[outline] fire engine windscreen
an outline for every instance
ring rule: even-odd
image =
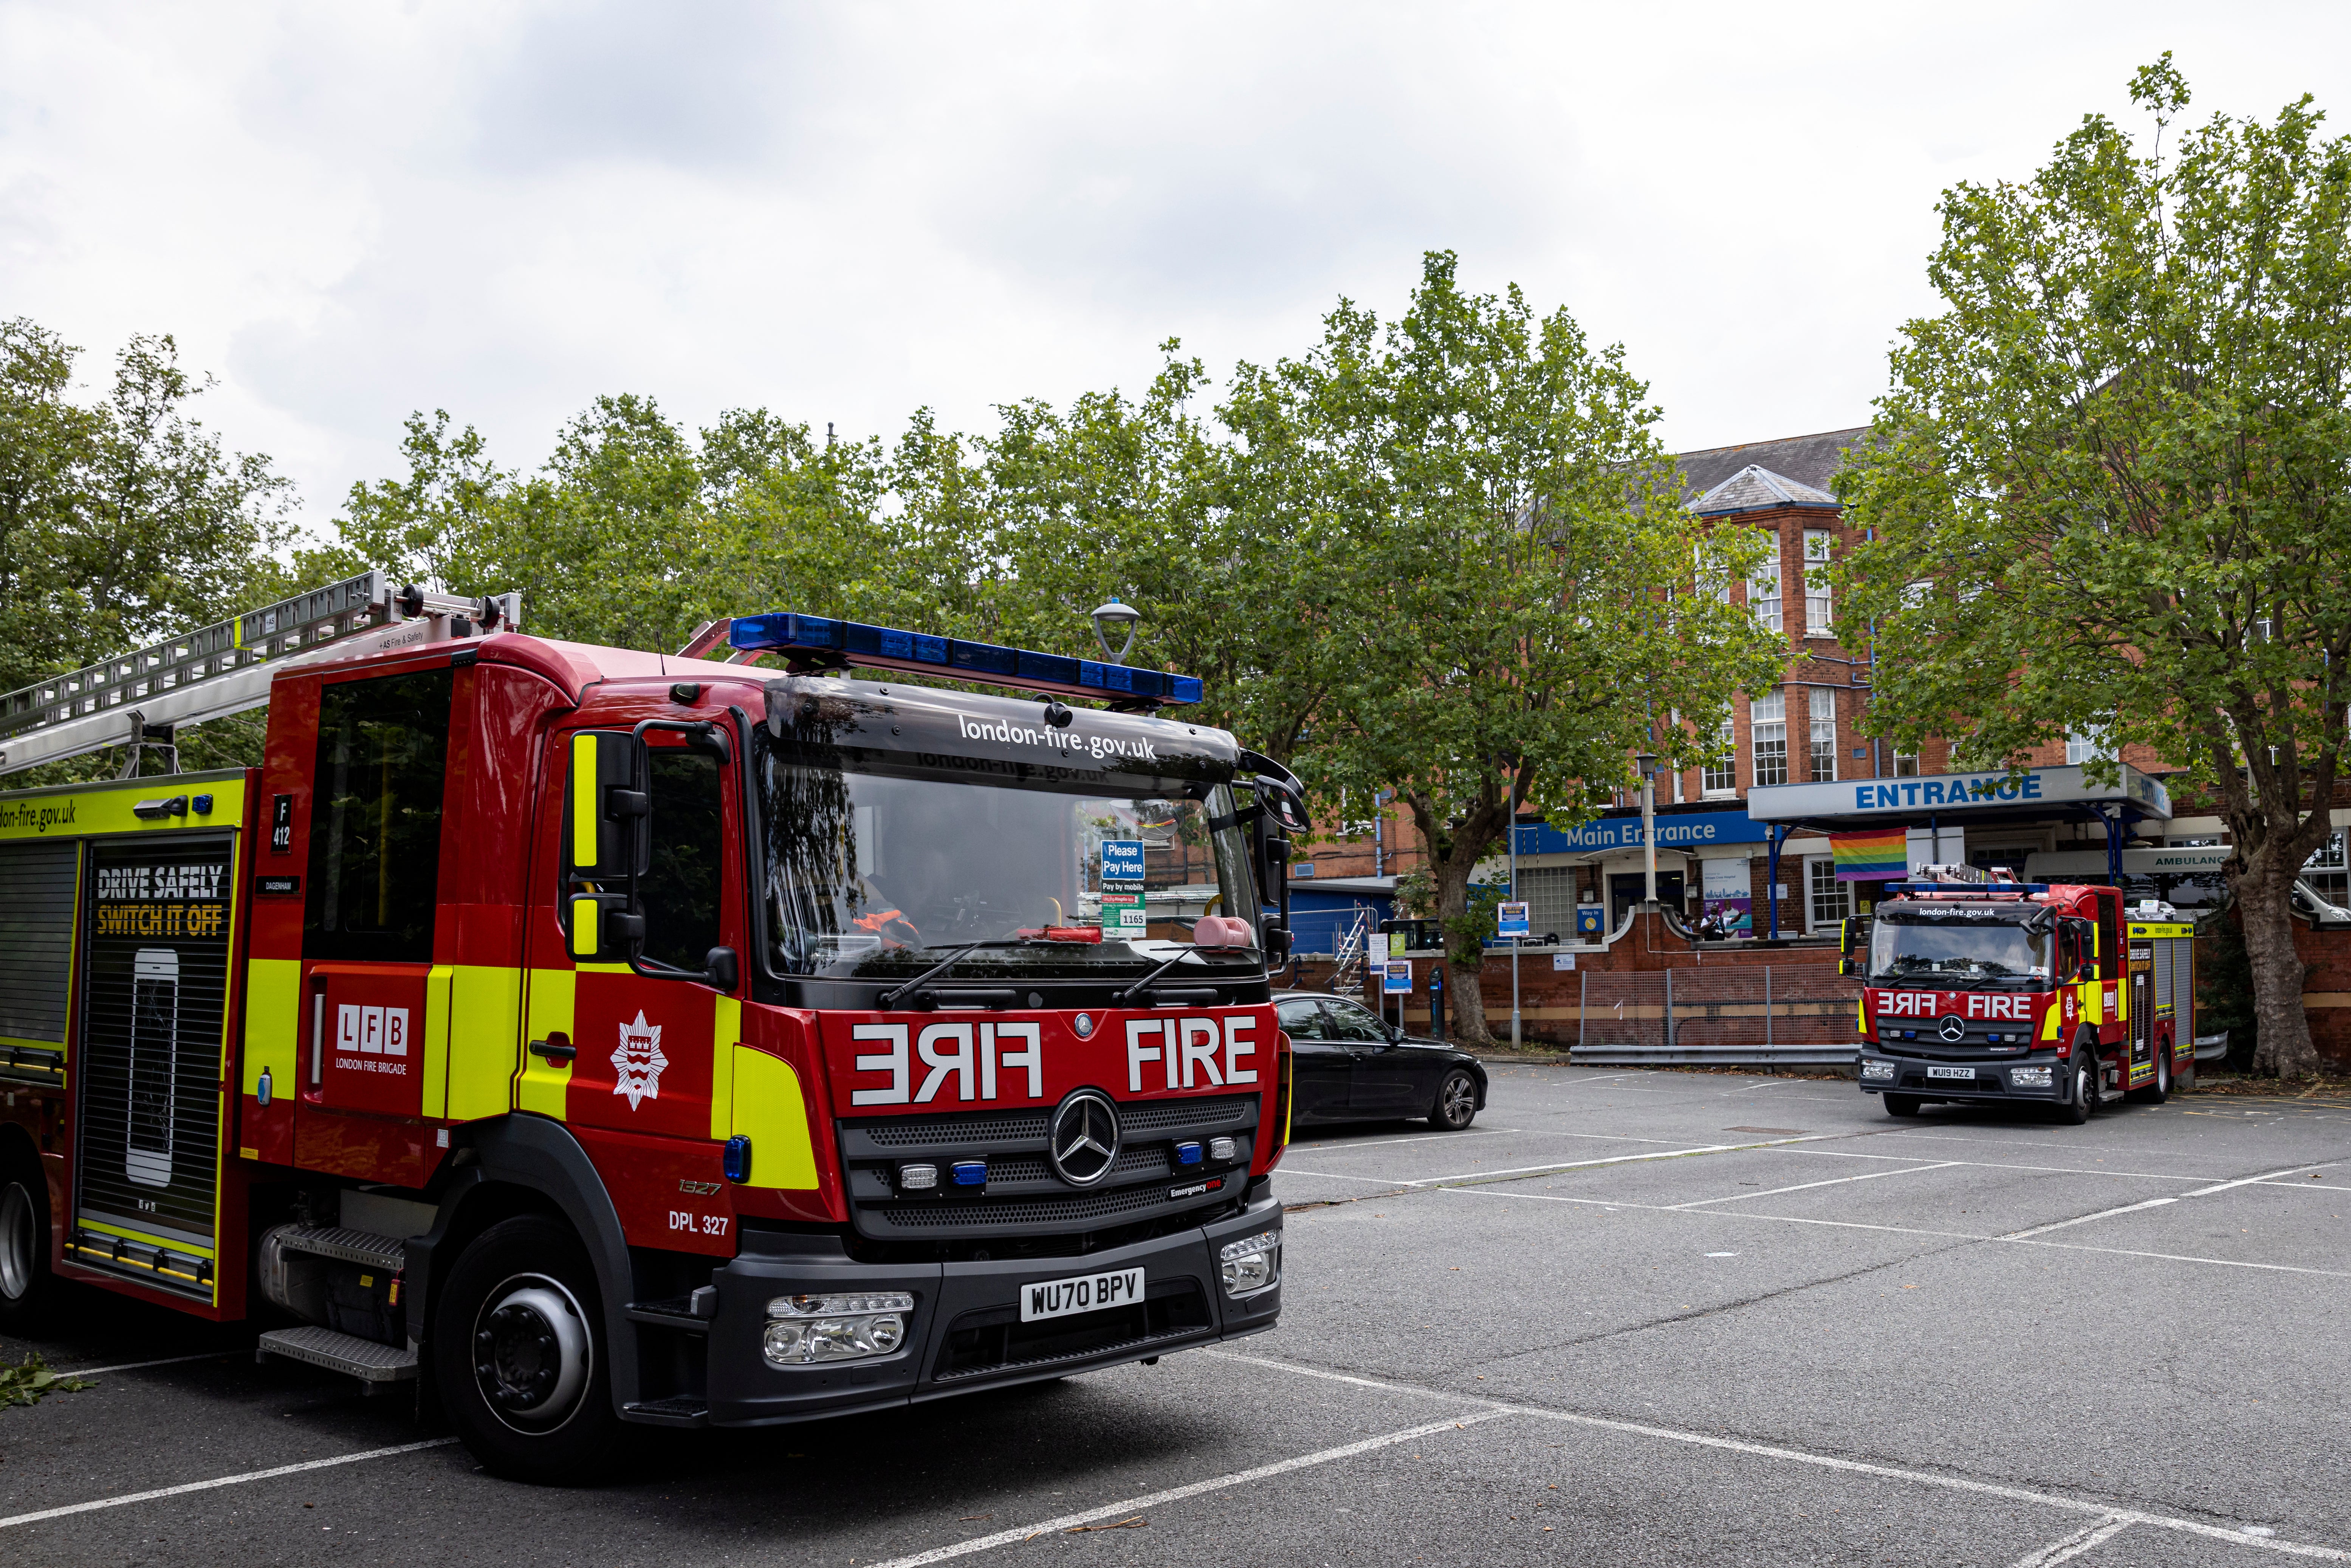
[[[1930,985],[1945,989],[2025,980],[2048,984],[2053,950],[2053,922],[2046,910],[1959,904],[1949,907],[1881,908],[1872,925],[1870,979],[1882,985]]]
[[[958,979],[1135,972],[1179,953],[1204,915],[1238,915],[1256,934],[1262,919],[1247,841],[1228,784],[1213,780],[1209,758],[1154,756],[1148,768],[1006,764],[925,710],[950,694],[904,692],[887,706],[826,701],[788,710],[800,724],[762,727],[753,754],[761,807],[772,967],[778,973],[842,977],[891,977],[919,972],[966,944],[987,944],[956,967]],[[1186,956],[1184,969],[1261,967],[1261,951],[1237,949]],[[1101,940],[1048,940],[1052,930],[1101,932]],[[1111,716],[1080,713],[1077,738]],[[1021,717],[1038,727],[1039,708],[1019,704]],[[928,749],[950,737],[962,742],[951,751]]]

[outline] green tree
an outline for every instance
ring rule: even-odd
[[[0,690],[107,658],[309,586],[319,564],[296,553],[290,486],[262,455],[233,454],[193,414],[193,404],[211,383],[183,370],[171,337],[134,337],[119,355],[107,394],[86,406],[69,399],[78,350],[31,320],[0,323]],[[184,735],[183,767],[242,764],[258,756],[258,724],[232,718]],[[92,776],[118,766],[116,758],[101,755],[52,766],[12,780],[19,785]]]
[[[1651,430],[1658,415],[1616,348],[1595,350],[1564,309],[1539,319],[1515,287],[1500,298],[1461,291],[1451,253],[1430,253],[1405,316],[1387,326],[1346,300],[1326,318],[1323,341],[1303,359],[1242,370],[1223,415],[1243,444],[1242,480],[1323,580],[1309,614],[1285,623],[1308,643],[1316,707],[1298,768],[1323,800],[1390,788],[1424,836],[1453,970],[1458,1034],[1468,1042],[1490,1040],[1479,975],[1485,925],[1472,907],[1472,876],[1522,810],[1572,825],[1631,777],[1630,753],[1646,745],[1687,766],[1723,723],[1733,691],[1774,680],[1786,656],[1719,593],[1686,591],[1709,570],[1747,570],[1755,544],[1731,531],[1717,538],[1679,506],[1671,465]]]
[[[2260,1068],[2298,1077],[2315,1066],[2288,904],[2292,881],[2327,833],[2351,695],[2351,423],[2345,393],[2351,363],[2351,146],[2319,136],[2322,118],[2305,97],[2265,122],[2217,116],[2166,152],[2162,137],[2189,98],[2168,55],[2136,75],[2130,96],[2152,114],[2156,133],[2144,148],[2105,118],[2090,115],[2027,183],[1955,186],[1942,197],[1943,235],[1928,269],[1941,308],[1904,327],[1868,445],[1840,484],[1855,520],[1873,536],[1842,568],[1844,623],[1876,628],[1876,721],[1899,742],[1964,732],[1975,755],[1999,759],[2082,729],[2149,747],[2216,798],[2234,838],[2229,874],[2239,896],[2259,1022]]]

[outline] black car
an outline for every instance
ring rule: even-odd
[[[1487,1100],[1488,1078],[1477,1056],[1439,1040],[1409,1036],[1350,998],[1311,992],[1278,990],[1273,996],[1281,1029],[1290,1040],[1293,1055],[1292,1126],[1426,1116],[1435,1129],[1467,1129]]]

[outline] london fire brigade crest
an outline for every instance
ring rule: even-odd
[[[658,1081],[668,1061],[659,1047],[663,1026],[648,1024],[641,1009],[633,1023],[620,1024],[620,1045],[611,1059],[616,1069],[615,1093],[627,1095],[632,1113],[643,1100],[658,1099]]]

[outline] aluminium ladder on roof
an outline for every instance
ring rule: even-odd
[[[176,725],[199,723],[266,705],[271,681],[281,668],[330,657],[341,658],[518,624],[521,596],[513,592],[486,600],[428,594],[413,587],[396,589],[386,571],[372,570],[0,695],[0,775],[119,745],[139,746]]]

